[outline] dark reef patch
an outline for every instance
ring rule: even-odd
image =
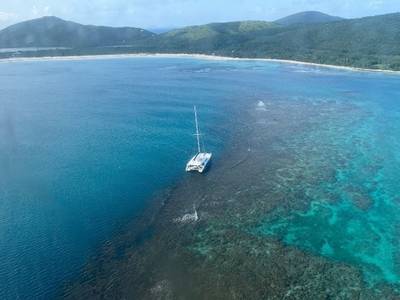
[[[341,170],[351,169],[363,147],[347,148],[343,145],[365,142],[362,136],[355,133],[354,139],[347,139],[349,130],[361,127],[371,115],[360,107],[344,102],[320,99],[314,100],[298,98],[294,99],[270,99],[258,104],[253,100],[243,112],[235,127],[236,132],[222,160],[215,161],[212,170],[204,176],[189,175],[175,187],[155,201],[142,218],[104,247],[101,256],[91,262],[80,280],[69,285],[63,294],[68,298],[171,299],[396,299],[395,287],[381,281],[369,285],[364,273],[374,268],[381,272],[380,266],[373,265],[365,271],[362,259],[341,259],[331,239],[336,237],[342,227],[333,225],[325,231],[319,225],[335,224],[337,216],[332,208],[347,204],[345,194],[361,213],[370,209],[374,204],[367,195],[372,190],[364,190],[359,187],[346,185]],[[199,222],[173,222],[179,217],[192,212],[194,204],[199,214]],[[149,225],[153,233],[136,244],[138,234],[147,230]],[[312,223],[315,219],[304,218],[313,213],[321,215],[321,223]],[[368,180],[379,168],[364,168]],[[125,247],[124,256],[116,255],[116,248]],[[311,229],[316,232],[315,237],[306,238]]]

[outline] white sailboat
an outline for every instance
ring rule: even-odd
[[[187,164],[186,167],[186,171],[188,172],[192,171],[196,171],[200,173],[203,173],[210,161],[212,156],[212,153],[203,152],[201,151],[200,136],[199,127],[198,123],[196,106],[194,106],[195,123],[196,127],[197,146],[198,150],[197,154],[193,156]]]

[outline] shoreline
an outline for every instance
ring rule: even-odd
[[[0,63],[30,62],[51,61],[67,61],[90,60],[104,60],[115,59],[138,58],[186,58],[221,61],[225,60],[232,61],[259,61],[295,65],[300,65],[312,67],[317,67],[340,70],[356,72],[382,73],[387,74],[400,75],[400,71],[389,70],[385,69],[374,69],[354,67],[306,62],[301,61],[280,59],[264,58],[239,58],[226,56],[222,56],[202,54],[174,53],[135,53],[133,54],[109,54],[87,55],[61,56],[28,57],[8,58],[0,59]]]

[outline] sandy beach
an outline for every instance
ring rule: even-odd
[[[116,54],[94,55],[69,56],[35,57],[28,57],[12,58],[0,59],[0,63],[21,62],[50,61],[60,61],[83,60],[100,60],[115,59],[138,58],[148,57],[159,58],[188,58],[208,60],[216,60],[221,61],[221,60],[244,61],[259,61],[298,65],[308,66],[313,67],[335,69],[356,72],[364,72],[385,73],[389,74],[400,75],[400,71],[387,70],[381,69],[373,69],[352,67],[335,65],[313,63],[300,61],[279,59],[263,58],[239,58],[222,56],[199,54],[175,53],[137,53],[133,54]]]

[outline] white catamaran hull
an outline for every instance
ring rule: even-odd
[[[186,172],[195,171],[202,173],[205,170],[211,159],[212,154],[211,153],[203,152],[201,151],[200,140],[200,134],[198,122],[197,117],[197,113],[196,106],[194,106],[194,113],[195,119],[196,133],[195,135],[197,139],[197,145],[198,151],[196,155],[192,157],[192,159],[187,163],[186,168]]]
[[[187,163],[186,167],[186,171],[188,172],[195,171],[202,173],[207,167],[211,159],[212,155],[212,153],[198,153]]]

